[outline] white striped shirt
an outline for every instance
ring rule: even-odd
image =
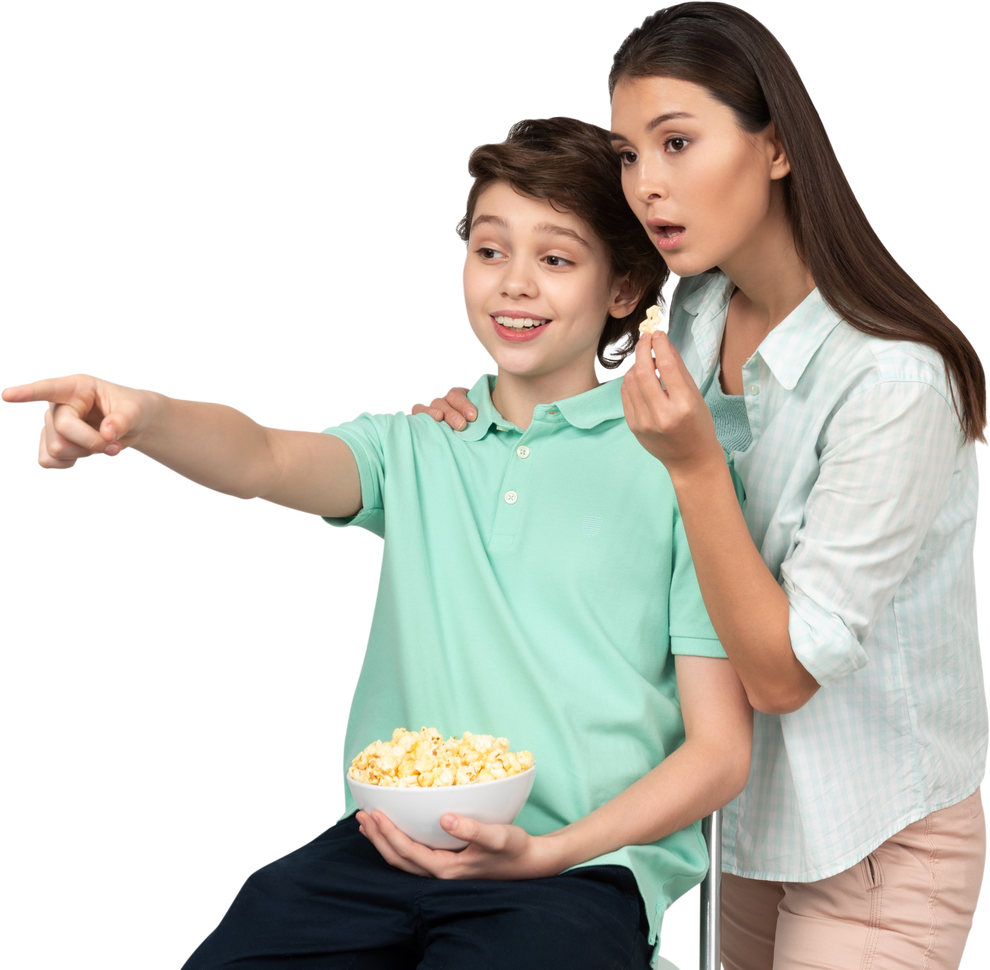
[[[853,866],[893,834],[933,811],[955,804],[976,790],[985,769],[988,729],[977,629],[973,550],[978,489],[975,447],[963,440],[940,355],[920,344],[868,337],[842,321],[814,291],[767,336],[743,368],[745,401],[753,439],[749,447],[728,457],[745,490],[744,513],[754,542],[790,601],[789,633],[795,654],[823,688],[799,711],[781,716],[756,713],[752,772],[746,789],[724,812],[724,870],[742,876],[779,881],[814,881]],[[669,336],[704,394],[715,372],[732,284],[719,272],[682,280],[673,299]]]

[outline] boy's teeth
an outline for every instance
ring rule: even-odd
[[[547,319],[538,320],[533,318],[516,318],[505,316],[498,316],[494,318],[500,325],[515,329],[530,329],[537,326],[541,326],[547,323]]]

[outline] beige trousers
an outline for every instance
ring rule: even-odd
[[[889,839],[858,864],[830,878],[810,883],[775,883],[724,874],[722,886],[722,962],[725,970],[956,970],[960,962],[978,898],[984,867],[987,835],[979,790],[956,805],[930,814]]]

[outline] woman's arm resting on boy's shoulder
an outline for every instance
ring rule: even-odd
[[[730,801],[742,790],[748,780],[752,743],[752,711],[741,683],[728,660],[678,655],[675,660],[686,742],[640,780],[585,817],[549,835],[531,836],[516,825],[486,825],[467,818],[450,815],[441,820],[444,828],[472,844],[460,852],[432,850],[405,837],[382,813],[357,813],[363,831],[390,864],[416,874],[447,878],[523,879],[547,876],[631,844],[648,844],[689,825]]]
[[[411,414],[427,413],[437,422],[445,421],[455,431],[464,429],[469,421],[474,421],[477,417],[477,412],[467,397],[468,388],[454,387],[449,390],[445,398],[434,399],[429,407],[419,404],[414,405]]]
[[[47,401],[49,405],[40,441],[39,462],[45,468],[70,468],[78,459],[97,454],[115,455],[130,446],[204,486],[242,498],[259,497],[300,510],[331,517],[349,517],[361,509],[360,482],[356,463],[346,443],[330,435],[265,429],[237,410],[221,405],[174,400],[154,392],[132,389],[83,374],[5,389],[2,400],[13,403]]]

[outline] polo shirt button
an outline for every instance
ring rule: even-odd
[[[504,500],[506,503],[511,505],[517,502],[518,497],[516,492],[510,490],[504,494]]]
[[[754,382],[750,384],[748,389],[750,394],[753,396],[759,395],[760,391],[759,384]]]
[[[530,449],[524,445],[520,445],[516,450],[517,456],[521,459],[525,459],[529,457],[530,453]]]

